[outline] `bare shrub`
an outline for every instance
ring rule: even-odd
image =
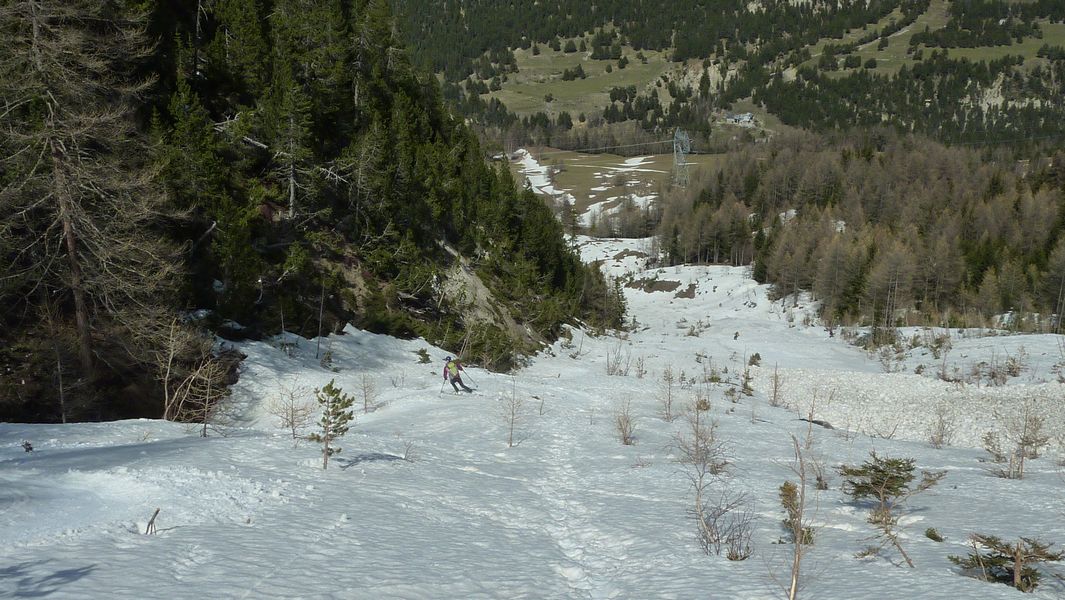
[[[676,378],[671,367],[667,365],[663,372],[659,386],[660,390],[659,395],[660,413],[663,419],[668,422],[672,422],[676,416],[673,411],[673,404],[675,396]]]
[[[992,462],[997,466],[989,469],[995,476],[1011,479],[1020,479],[1024,477],[1026,460],[1037,458],[1049,442],[1049,436],[1044,431],[1045,420],[1034,397],[1029,397],[1020,405],[1016,413],[999,418],[1004,428],[999,432],[987,432],[983,438],[984,449],[991,455]]]
[[[1039,411],[1035,399],[1029,398],[1025,402],[1019,414],[1015,416],[1014,423],[1009,429],[1016,439],[1020,454],[1025,458],[1032,459],[1038,458],[1049,441],[1049,435],[1044,431],[1045,419]]]
[[[948,407],[941,403],[937,408],[931,424],[929,428],[929,443],[933,448],[940,449],[951,444],[953,438],[955,427],[955,422]]]
[[[688,422],[687,431],[675,435],[675,446],[679,454],[679,461],[684,465],[694,492],[692,507],[689,512],[697,525],[697,540],[705,553],[720,555],[726,548],[738,561],[750,555],[750,532],[752,517],[742,510],[748,504],[743,494],[734,494],[725,488],[724,483],[728,463],[725,444],[716,437],[717,423],[709,419],[705,411],[694,406],[687,416]]]
[[[702,412],[707,412],[711,410],[711,405],[708,393],[705,389],[695,390],[694,394],[693,409]]]
[[[635,365],[635,374],[638,379],[642,379],[647,373],[647,370],[645,364],[645,358],[641,356],[637,358]]]
[[[783,402],[782,385],[783,381],[779,373],[777,365],[774,365],[774,369],[771,381],[771,386],[769,398],[769,405],[775,407],[781,407],[785,403]]]
[[[378,390],[376,382],[371,376],[364,374],[360,376],[358,392],[363,405],[364,414],[376,409],[377,408],[376,399],[378,395]]]
[[[614,419],[615,429],[622,444],[625,445],[635,445],[635,422],[631,413],[631,401],[626,399],[619,405],[614,414]]]
[[[606,369],[607,375],[628,376],[631,362],[631,355],[628,349],[627,349],[620,340],[614,349],[608,350]]]
[[[296,383],[287,385],[279,382],[277,392],[270,400],[267,406],[267,412],[278,419],[280,427],[290,430],[293,440],[298,440],[301,436],[300,432],[308,426],[313,421],[316,410],[315,406],[308,401],[312,391],[307,387]]]
[[[982,444],[985,451],[991,456],[990,461],[996,464],[1001,464],[1006,462],[1007,458],[1006,452],[1002,448],[1002,442],[999,434],[994,431],[987,431],[982,437]]]
[[[418,460],[419,456],[414,445],[412,441],[407,441],[405,444],[403,453],[402,458],[404,461],[412,463]]]
[[[201,435],[206,438],[208,423],[223,410],[221,404],[229,395],[227,381],[231,365],[227,357],[213,354],[213,341],[202,333],[174,318],[167,324],[146,320],[141,329],[140,336],[158,339],[153,356],[164,395],[164,419],[173,421],[203,423]]]
[[[815,488],[820,491],[824,491],[829,489],[827,473],[823,460],[819,459],[808,459],[808,465],[813,472],[815,479]]]
[[[723,528],[725,540],[725,554],[729,561],[743,561],[750,557],[753,553],[754,512],[749,502],[742,498],[742,505],[729,512]]]
[[[518,445],[526,439],[519,429],[525,420],[525,403],[524,398],[517,394],[514,385],[512,381],[512,389],[501,397],[499,408],[500,415],[504,423],[506,431],[507,444],[508,448],[512,448]]]

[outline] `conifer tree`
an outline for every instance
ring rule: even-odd
[[[341,448],[332,444],[348,432],[350,422],[354,419],[352,407],[354,400],[353,396],[343,393],[343,389],[335,385],[335,380],[331,380],[325,387],[315,390],[316,399],[322,410],[322,416],[319,422],[321,430],[309,436],[310,440],[322,444],[323,462],[323,469],[327,468],[329,459],[332,455],[340,453]]]
[[[268,132],[267,143],[274,151],[277,177],[281,181],[289,218],[294,219],[298,211],[303,211],[302,200],[310,193],[313,171],[306,165],[313,157],[310,145],[311,103],[301,85],[293,76],[288,66],[278,61],[271,94],[266,100],[266,106],[261,115]]]
[[[135,130],[135,100],[152,84],[151,80],[132,81],[129,74],[151,55],[141,18],[126,18],[109,4],[88,0],[29,0],[9,2],[0,7],[0,95],[7,103],[0,113],[0,138],[5,174],[0,181],[0,254],[11,258],[0,298],[10,311],[48,296],[57,300],[66,318],[73,318],[82,377],[96,376],[97,342],[106,327],[135,328],[137,319],[158,315],[163,293],[169,289],[179,265],[170,247],[154,228],[168,215],[168,205],[148,164],[145,138]]]
[[[910,567],[914,568],[914,563],[902,547],[898,530],[899,510],[910,497],[934,487],[945,475],[946,471],[936,472],[923,471],[920,482],[913,486],[915,463],[914,459],[882,458],[872,451],[871,458],[860,466],[839,466],[839,472],[844,479],[842,489],[856,501],[868,498],[877,502],[867,521],[878,528],[883,545],[889,544],[896,548]]]
[[[203,243],[215,271],[211,275],[223,282],[221,304],[226,313],[239,318],[246,316],[256,291],[256,281],[261,271],[260,261],[251,245],[251,219],[255,214],[240,194],[235,195],[229,190],[224,143],[215,129],[206,110],[184,76],[179,72],[176,89],[169,104],[169,112],[173,123],[159,145],[158,158],[162,179],[178,206],[201,217],[204,231],[200,236],[201,241],[209,238],[209,244],[200,241],[194,251]]]
[[[269,48],[264,29],[261,0],[217,0],[214,11],[218,24],[218,28],[208,49],[212,62],[220,67],[229,79],[236,82],[246,98],[256,97],[266,89],[269,75]]]
[[[1033,592],[1038,585],[1041,574],[1032,565],[1045,562],[1053,562],[1065,560],[1065,553],[1050,551],[1051,544],[1044,543],[1034,539],[1022,537],[1015,543],[1008,543],[995,536],[980,534],[971,534],[970,539],[973,550],[967,557],[947,556],[951,562],[975,573],[982,580],[1004,583],[1024,592]]]

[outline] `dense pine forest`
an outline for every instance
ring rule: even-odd
[[[665,206],[658,229],[661,248],[668,261],[752,264],[755,279],[773,284],[780,298],[808,289],[822,303],[826,323],[863,323],[891,328],[897,324],[986,325],[997,315],[1013,314],[1003,325],[1039,330],[1058,329],[1052,316],[1065,310],[1065,156],[1061,152],[1040,161],[1015,161],[1005,152],[990,155],[968,148],[949,148],[925,138],[897,134],[886,128],[829,137],[809,135],[786,136],[765,146],[730,154],[723,168],[677,194]]]
[[[215,331],[232,338],[275,335],[284,330],[310,337],[353,323],[373,331],[426,338],[486,366],[507,368],[519,353],[559,334],[561,324],[576,317],[597,325],[618,325],[623,309],[618,294],[568,247],[554,215],[530,192],[517,188],[505,164],[491,164],[474,134],[444,106],[436,78],[413,67],[387,0],[219,0],[141,2],[133,0],[14,0],[0,5],[0,187],[3,329],[0,339],[0,418],[59,420],[134,416],[204,418],[233,375],[235,359],[212,344]]]
[[[1013,3],[1002,0],[959,0],[947,3],[945,24],[932,30],[931,0],[879,0],[871,2],[710,2],[694,0],[665,3],[625,1],[586,3],[563,0],[499,3],[435,0],[427,11],[420,3],[393,0],[405,17],[406,29],[423,65],[444,76],[444,96],[494,138],[580,147],[568,124],[579,115],[546,109],[536,114],[515,115],[492,94],[521,70],[514,51],[541,47],[577,53],[589,60],[610,60],[620,70],[647,50],[663,51],[678,68],[695,69],[701,74],[666,91],[659,81],[638,87],[630,98],[612,101],[583,116],[587,136],[606,142],[619,131],[613,124],[630,121],[649,133],[679,126],[693,132],[702,148],[710,142],[708,122],[745,99],[790,125],[823,132],[885,123],[902,132],[919,132],[948,143],[998,143],[1002,140],[1061,138],[1063,133],[1061,32],[1054,28],[1065,22],[1065,4],[1060,0]],[[946,49],[1001,48],[1005,51],[955,56]],[[569,78],[585,77],[584,69],[570,71]],[[1037,55],[1031,48],[1033,41],[1043,46]],[[632,141],[631,133],[616,142]]]

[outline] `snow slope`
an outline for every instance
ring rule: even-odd
[[[940,382],[926,346],[909,348],[886,363],[817,325],[809,301],[772,302],[742,267],[647,267],[648,240],[577,240],[584,258],[623,278],[633,327],[604,337],[575,329],[514,376],[468,368],[477,394],[454,394],[440,379],[444,352],[420,340],[404,341],[354,330],[321,341],[332,362],[316,359],[317,340],[302,340],[288,353],[266,342],[240,345],[248,356],[233,398],[233,418],[204,439],[191,427],[157,421],[65,425],[0,425],[0,598],[634,598],[778,599],[788,560],[777,489],[791,474],[791,435],[813,435],[812,455],[826,464],[830,489],[819,493],[813,509],[816,532],[806,571],[804,597],[837,599],[934,598],[1015,598],[1018,591],[962,576],[945,557],[966,552],[966,535],[975,531],[1013,538],[1024,535],[1065,545],[1065,489],[1059,441],[1052,442],[1043,457],[1029,462],[1025,480],[1008,480],[990,476],[979,445],[982,432],[1001,427],[1002,412],[1029,395],[1041,395],[1051,438],[1065,430],[1061,387],[1052,372],[1061,357],[1056,336],[971,336],[953,331],[947,371],[1024,354],[1024,367],[1001,386]],[[656,398],[665,368],[696,382],[677,391],[680,405],[705,388],[731,463],[731,476],[717,488],[745,494],[754,520],[754,556],[739,563],[701,553],[690,517],[691,490],[673,441],[685,422],[661,420]],[[915,458],[919,468],[948,471],[941,485],[912,499],[902,522],[902,541],[917,567],[910,570],[893,551],[862,560],[854,556],[872,543],[867,504],[853,504],[840,491],[834,465],[861,463],[872,449],[884,456]],[[357,398],[361,410],[328,470],[322,471],[318,447],[293,440],[267,408],[284,391],[305,394],[332,379]],[[935,451],[926,443],[929,425],[942,406],[955,424],[954,446]],[[1033,599],[1065,598],[1064,565],[1051,565]],[[626,447],[617,440],[613,415],[627,401],[636,422],[636,444]],[[754,396],[728,396],[755,352],[762,366],[752,368]],[[520,400],[513,447],[504,413],[511,397]],[[815,416],[837,427],[830,431],[798,420],[812,405]],[[363,414],[359,389],[373,384],[373,409]],[[782,407],[768,406],[776,365]],[[147,520],[158,507],[157,535],[143,535]],[[627,375],[607,375],[607,360],[629,368]],[[938,544],[922,534],[930,526],[947,538]],[[704,387],[700,380],[713,375],[724,381]],[[22,440],[32,441],[36,451],[23,453]],[[419,349],[431,356],[430,364],[419,363]]]

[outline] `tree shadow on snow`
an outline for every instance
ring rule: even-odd
[[[349,459],[336,459],[342,470],[367,462],[383,462],[404,461],[403,457],[397,455],[374,452],[357,455]]]
[[[63,586],[77,581],[91,574],[96,568],[95,564],[77,568],[60,569],[48,574],[40,574],[41,569],[52,560],[40,560],[7,567],[0,568],[0,596],[18,598],[40,598],[49,596],[59,591]]]

